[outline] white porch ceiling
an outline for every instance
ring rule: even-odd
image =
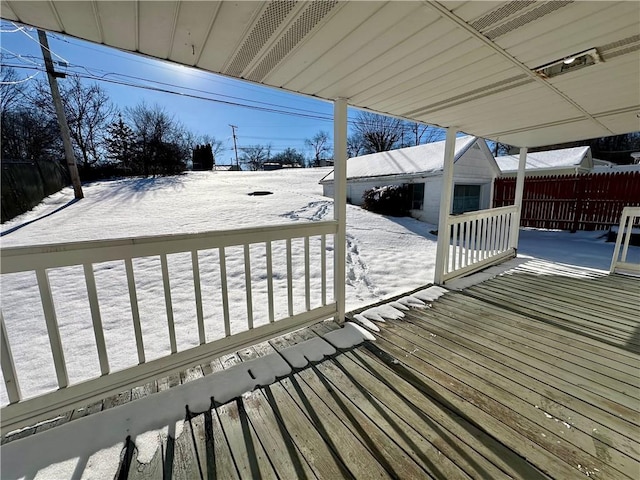
[[[467,133],[519,146],[536,146],[624,133],[640,130],[640,2],[634,1],[454,1],[432,2],[410,1],[283,1],[263,2],[241,1],[206,2],[186,1],[0,1],[0,17],[149,56],[324,99],[345,98],[353,106],[446,127],[451,125]],[[532,69],[595,47],[604,62],[549,79],[540,78]]]

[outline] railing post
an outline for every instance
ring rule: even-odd
[[[343,322],[345,318],[345,313],[346,294],[345,290],[346,272],[346,204],[347,182],[347,101],[343,98],[339,98],[334,101],[334,181],[335,185],[334,194],[334,218],[338,224],[334,248],[334,293],[337,306],[336,321]]]
[[[21,401],[21,394],[13,358],[2,312],[0,312],[0,349],[1,367],[4,379],[5,386],[10,403],[15,403]]]
[[[511,224],[511,231],[509,237],[509,241],[508,248],[513,248],[517,250],[518,245],[520,221],[521,220],[522,204],[525,176],[526,164],[526,160],[528,148],[526,147],[520,148],[519,164],[516,182],[516,187],[514,204],[517,208],[516,213],[512,215]]]
[[[635,263],[627,262],[628,251],[634,224],[640,216],[640,207],[632,207],[626,206],[622,211],[610,269],[610,273],[618,273],[623,272],[632,273],[636,275],[640,275],[640,263]]]
[[[450,244],[450,233],[449,229],[448,218],[451,212],[453,189],[454,157],[455,155],[455,143],[457,131],[455,127],[448,127],[446,131],[443,171],[442,189],[440,203],[438,233],[435,270],[434,283],[438,284],[442,284],[444,279],[445,260]]]

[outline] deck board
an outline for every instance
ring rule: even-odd
[[[517,479],[538,480],[579,478],[636,479],[640,470],[640,280],[532,259],[496,277],[458,291],[450,291],[423,309],[411,308],[403,318],[377,323],[376,339],[300,368],[292,368],[292,373],[222,405],[215,404],[204,412],[190,412],[185,405],[185,424],[181,434],[159,434],[157,451],[147,463],[140,463],[134,439],[125,441],[116,478],[142,480],[157,478],[192,479],[335,479],[346,478]],[[136,400],[267,355],[279,355],[284,348],[319,337],[340,327],[335,322],[325,322],[234,353],[116,395],[37,428],[45,429]],[[21,436],[33,434],[28,428]]]
[[[637,425],[639,421],[637,413],[634,409],[638,406],[637,390],[630,386],[627,389],[630,394],[620,392],[612,387],[624,390],[624,385],[609,377],[568,362],[564,363],[547,350],[546,354],[534,348],[536,339],[524,337],[516,340],[509,339],[504,332],[489,332],[486,325],[479,326],[459,321],[460,314],[450,313],[442,314],[437,306],[424,314],[408,314],[408,320],[415,322],[426,321],[428,325],[427,331],[438,333],[431,341],[447,343],[449,349],[453,351],[469,352],[466,357],[482,364],[488,361],[496,368],[491,367],[493,372],[504,372],[505,367],[511,370],[506,374],[508,378],[512,371],[526,376],[536,383],[540,377],[544,379],[543,383],[562,390],[578,399],[599,401],[598,395],[606,402],[609,397],[617,403],[607,410],[615,416],[622,416]],[[574,385],[573,381],[578,381],[580,385]],[[423,332],[415,329],[418,335]],[[457,347],[462,346],[464,350]]]
[[[620,355],[613,352],[609,354],[601,349],[587,345],[584,341],[578,342],[569,335],[555,332],[530,324],[524,316],[499,310],[492,306],[484,304],[474,299],[467,299],[461,304],[455,301],[449,296],[443,296],[436,306],[436,310],[456,319],[461,327],[472,328],[480,335],[484,334],[523,344],[535,356],[540,355],[557,365],[558,360],[569,362],[570,366],[579,365],[606,376],[613,381],[617,388],[632,394],[640,395],[637,390],[637,368],[620,362]],[[487,315],[491,316],[491,323],[482,321]]]
[[[636,291],[640,281],[535,261],[459,292],[449,292],[425,309],[411,309],[403,319],[381,322],[375,340],[307,367],[192,419],[184,434],[192,437],[193,450],[184,449],[185,441],[176,440],[174,448],[183,461],[195,463],[189,474],[207,478],[508,478],[539,479],[598,478],[635,479],[640,471],[640,393],[638,382],[640,363]],[[202,366],[192,374],[196,377],[272,353],[339,328],[331,321],[283,336]],[[179,381],[188,381],[187,373]]]
[[[462,416],[435,398],[427,395],[408,381],[400,377],[377,357],[364,350],[357,350],[335,358],[335,362],[346,369],[350,377],[369,392],[377,401],[382,402],[400,416],[433,445],[435,452],[429,449],[421,453],[431,456],[432,452],[437,456],[444,454],[473,478],[501,478],[506,477],[538,479],[547,477],[519,456]]]
[[[634,320],[629,316],[623,315],[611,309],[599,309],[584,302],[580,302],[571,294],[564,292],[559,293],[550,298],[544,296],[544,291],[527,285],[523,286],[516,285],[511,281],[507,284],[489,282],[478,289],[486,295],[490,295],[494,298],[502,300],[503,305],[513,308],[516,306],[529,308],[536,304],[536,310],[562,319],[571,321],[583,328],[588,328],[601,333],[624,340],[634,329]]]
[[[565,383],[558,385],[543,382],[535,378],[547,378],[547,372],[529,370],[508,357],[471,342],[466,342],[442,329],[434,329],[432,322],[427,329],[411,328],[412,318],[400,324],[395,333],[405,339],[413,339],[410,344],[421,351],[412,354],[459,378],[464,377],[467,384],[475,390],[474,395],[483,395],[497,401],[487,407],[498,412],[507,412],[503,418],[515,429],[520,428],[531,433],[528,438],[563,459],[572,459],[581,464],[594,465],[605,473],[607,466],[597,460],[597,450],[606,446],[594,441],[590,434],[591,428],[605,429],[606,425],[618,419],[612,414],[601,419],[594,415],[596,420],[583,417],[580,412],[591,405],[563,391],[572,385]],[[623,462],[627,457],[621,456],[619,470],[624,471],[638,466],[636,462]],[[628,446],[629,440],[622,435],[617,444]],[[617,422],[623,425],[618,428],[628,430],[633,427],[624,422]],[[420,335],[423,329],[427,337]],[[525,375],[518,370],[528,371]],[[418,318],[419,323],[425,319]],[[568,419],[560,422],[560,418]],[[431,338],[434,331],[438,332]]]
[[[636,373],[640,367],[640,360],[638,355],[632,353],[617,345],[613,345],[600,339],[596,336],[580,334],[572,329],[560,328],[554,321],[547,321],[543,318],[538,318],[539,321],[531,321],[529,317],[518,312],[509,311],[493,303],[486,302],[469,295],[464,302],[456,302],[450,301],[451,297],[446,295],[439,300],[439,305],[449,304],[453,308],[470,313],[477,322],[485,324],[484,320],[488,315],[492,320],[491,325],[495,325],[497,329],[507,325],[524,336],[530,336],[540,342],[547,342],[554,352],[560,350],[557,344],[563,344],[567,350],[579,356],[579,353],[615,370],[623,372],[634,378],[635,384]]]

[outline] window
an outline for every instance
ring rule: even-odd
[[[418,183],[416,184],[409,184],[409,193],[411,204],[411,210],[422,210],[423,208],[424,197],[425,185],[424,183]]]
[[[480,203],[481,185],[454,185],[453,214],[458,214],[470,211],[480,210]]]

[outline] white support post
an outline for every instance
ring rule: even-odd
[[[527,151],[528,151],[527,147],[520,148],[519,164],[516,183],[516,188],[514,204],[518,209],[512,218],[511,231],[509,237],[509,248],[513,248],[517,251],[519,235],[519,231],[521,216],[523,194],[524,186],[526,163]]]
[[[334,260],[334,292],[337,308],[336,321],[342,323],[345,319],[345,311],[346,295],[345,291],[346,273],[346,204],[347,180],[347,99],[339,98],[334,101],[334,218],[338,224],[338,230],[335,237]]]
[[[434,283],[441,285],[444,278],[445,262],[450,245],[450,233],[448,223],[448,218],[451,212],[453,191],[453,182],[455,147],[455,143],[457,131],[455,127],[448,127],[446,131],[443,171],[442,189],[440,203],[438,233],[435,270],[434,279]]]

